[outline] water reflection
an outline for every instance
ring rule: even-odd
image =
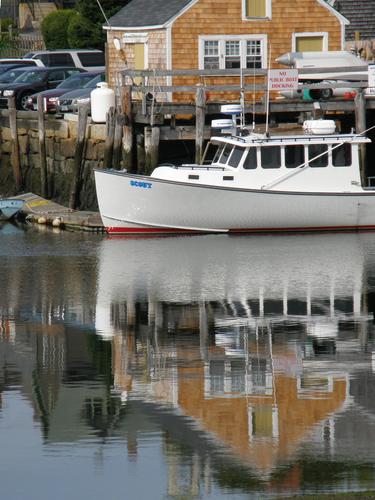
[[[106,446],[127,446],[121,463],[134,464],[141,475],[151,474],[156,462],[164,464],[153,497],[190,495],[217,498],[226,493],[264,493],[374,489],[374,454],[371,437],[375,436],[375,351],[373,341],[375,257],[375,234],[352,234],[228,237],[221,235],[166,238],[105,238],[80,235],[24,232],[15,234],[11,231],[0,240],[0,269],[3,286],[0,290],[0,388],[4,400],[14,391],[30,402],[44,438],[45,453],[60,455],[65,446],[94,446],[96,463],[103,469],[107,459]],[[134,483],[134,469],[122,473],[138,492],[147,485]],[[142,458],[152,447],[155,460],[146,466]]]
[[[189,418],[219,448],[223,446],[240,463],[261,479],[270,479],[280,465],[291,467],[283,479],[284,487],[303,487],[300,467],[292,465],[307,439],[331,461],[336,451],[335,434],[337,415],[343,415],[354,403],[352,374],[360,370],[372,371],[372,293],[370,289],[374,239],[372,235],[339,235],[241,238],[222,238],[215,236],[151,240],[133,239],[104,240],[101,246],[96,315],[96,327],[103,337],[112,339],[114,358],[114,387],[125,401],[130,397],[169,407],[171,411]],[[366,460],[368,450],[364,450],[360,458]]]

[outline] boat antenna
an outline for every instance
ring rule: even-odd
[[[245,103],[244,86],[244,82],[243,69],[241,65],[240,70],[240,100],[241,110],[240,125],[241,129],[244,129],[245,125]]]
[[[100,2],[100,0],[96,0],[99,7],[103,16],[104,17],[107,24],[110,30],[112,31],[112,27],[109,22],[107,17]]]
[[[253,60],[253,108],[252,113],[253,117],[252,126],[252,131],[255,132],[255,72],[255,57]]]
[[[268,136],[269,130],[269,107],[270,81],[270,71],[271,51],[271,45],[270,43],[269,49],[268,62],[267,79],[266,108],[266,136]]]

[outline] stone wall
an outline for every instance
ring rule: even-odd
[[[66,206],[69,204],[69,194],[73,176],[77,137],[77,118],[72,115],[71,120],[52,117],[46,117],[46,146],[48,197]],[[18,117],[17,123],[22,181],[22,192],[32,192],[36,194],[41,194],[40,184],[41,170],[40,164],[38,122],[34,117],[35,113],[23,113],[18,113],[23,117]],[[85,150],[81,168],[81,178],[79,194],[79,208],[85,210],[97,210],[97,205],[93,171],[96,168],[103,168],[103,163],[106,133],[106,125],[89,123],[87,129]],[[7,196],[16,194],[13,172],[12,159],[12,141],[7,112],[0,112],[0,196]]]

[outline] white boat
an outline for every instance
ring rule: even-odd
[[[1,221],[8,220],[15,216],[22,208],[24,204],[24,200],[18,199],[6,198],[8,199],[0,199],[0,219]]]
[[[207,146],[202,164],[175,165],[162,165],[156,168],[150,176],[132,174],[125,171],[105,170],[95,170],[95,176],[97,195],[100,213],[107,232],[115,234],[194,232],[230,233],[236,232],[341,230],[375,229],[375,190],[365,186],[366,180],[361,178],[360,151],[370,140],[359,133],[341,134],[335,133],[335,123],[331,120],[313,120],[305,123],[301,134],[283,135],[255,134],[242,129],[231,135],[212,137]]]

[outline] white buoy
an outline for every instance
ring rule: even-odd
[[[39,225],[40,223],[41,225],[46,224],[47,220],[46,221],[46,217],[42,216],[40,217],[39,217],[37,221]]]
[[[57,217],[58,218],[53,219],[52,224],[53,227],[60,227],[61,223],[61,218]]]

